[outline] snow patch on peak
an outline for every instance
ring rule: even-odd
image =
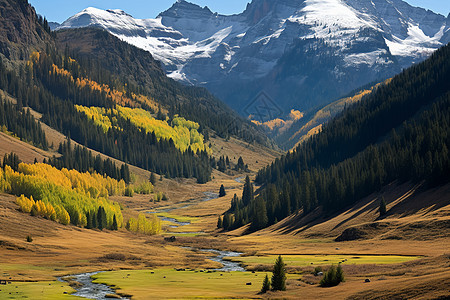
[[[427,56],[434,52],[436,48],[441,46],[443,44],[439,41],[444,36],[445,25],[441,26],[440,30],[432,37],[428,36],[421,30],[417,24],[408,23],[407,36],[405,39],[401,39],[400,37],[393,35],[391,39],[385,39],[386,43],[388,46],[392,54],[396,56],[409,56],[418,58],[422,58]]]
[[[127,13],[124,11],[120,9],[109,9],[105,11],[108,11],[106,12],[112,13],[118,15],[120,15],[132,17],[132,16]]]

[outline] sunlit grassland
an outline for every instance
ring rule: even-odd
[[[266,273],[236,272],[210,272],[212,273],[197,271],[177,271],[173,269],[159,269],[155,270],[117,271],[100,273],[94,276],[96,283],[103,283],[116,287],[118,293],[129,294],[133,296],[132,299],[148,299],[152,297],[161,298],[205,298],[209,299],[218,298],[222,299],[229,298],[243,298],[256,297]],[[293,275],[289,274],[287,278],[296,278],[300,275]],[[251,286],[246,284],[251,282]]]
[[[76,291],[66,284],[65,282],[53,281],[40,281],[38,282],[11,282],[11,284],[4,285],[0,285],[0,299],[27,299],[40,300],[75,299],[81,299],[78,297],[70,295],[72,293]]]
[[[159,217],[171,218],[177,220],[178,222],[189,223],[193,223],[199,220],[198,218],[185,216],[181,216],[169,213],[170,212],[156,212],[158,213],[154,213]]]
[[[406,262],[422,258],[421,257],[415,256],[374,255],[282,255],[283,259],[287,266],[296,267],[300,267],[314,265],[326,265],[342,263],[347,264],[393,264]],[[232,261],[241,262],[246,266],[267,265],[273,264],[277,256],[275,255],[269,255],[267,256],[254,256],[240,257],[226,258]]]

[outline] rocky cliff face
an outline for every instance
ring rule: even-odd
[[[5,58],[11,61],[27,59],[29,56],[31,51],[35,49],[45,49],[45,43],[50,41],[50,37],[49,34],[38,21],[38,19],[33,7],[29,5],[27,0],[0,0],[0,53],[4,55]]]
[[[170,9],[160,14],[156,19],[138,20],[122,11],[88,8],[64,22],[58,29],[90,26],[104,28],[125,41],[151,52],[155,58],[161,61],[170,77],[189,84],[205,86],[243,114],[247,105],[259,92],[263,91],[287,113],[292,107],[304,111],[316,106],[330,102],[362,85],[391,76],[406,67],[427,57],[436,49],[450,41],[449,18],[420,8],[415,8],[400,0],[255,0],[249,4],[244,12],[238,15],[224,16],[183,0],[178,0]]]

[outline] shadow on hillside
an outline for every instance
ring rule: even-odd
[[[332,215],[326,216],[322,208],[318,208],[304,216],[301,210],[294,215],[273,226],[273,230],[283,234],[288,234],[292,233],[299,234],[313,227],[338,217],[343,218],[338,224],[334,225],[330,232],[341,228],[353,220],[366,214],[369,220],[364,220],[367,222],[373,222],[382,220],[393,216],[400,218],[417,214],[426,215],[438,210],[450,204],[450,184],[432,189],[421,188],[416,190],[414,185],[410,183],[400,185],[396,183],[392,183],[382,189],[379,193],[373,194],[356,203],[356,204]],[[379,197],[383,195],[387,204],[388,210],[387,214],[381,218],[378,213],[379,205]]]

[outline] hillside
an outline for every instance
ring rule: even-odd
[[[254,126],[240,117],[206,90],[201,88],[187,87],[167,77],[160,64],[147,52],[124,42],[105,31],[93,28],[82,28],[71,30],[62,30],[57,32],[57,41],[61,49],[68,47],[71,55],[82,61],[90,60],[92,64],[97,64],[130,85],[135,86],[136,89],[152,98],[172,115],[178,114],[188,119],[200,123],[202,127],[210,129],[225,138],[230,135],[234,135],[248,142],[254,142],[271,147],[270,141]]]
[[[242,199],[232,204],[229,213],[234,215],[234,224],[229,228],[235,228],[250,223],[252,231],[274,224],[300,209],[305,214],[321,206],[325,215],[340,211],[372,193],[379,193],[380,200],[383,195],[380,188],[395,181],[419,183],[424,180],[429,187],[447,183],[450,165],[448,150],[450,145],[448,124],[450,97],[448,82],[450,75],[449,55],[450,45],[440,48],[429,60],[408,69],[396,76],[388,83],[379,87],[360,102],[348,108],[340,115],[329,123],[315,136],[258,173],[256,182],[263,185],[257,197],[243,195]],[[247,189],[252,190],[251,184],[247,183]]]

